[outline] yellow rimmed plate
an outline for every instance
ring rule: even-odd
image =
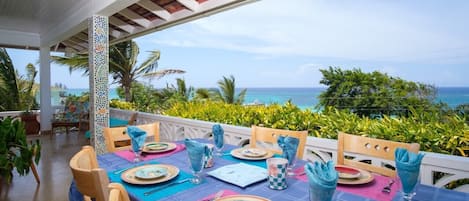
[[[171,151],[177,148],[177,146],[175,143],[167,142],[150,142],[145,144],[142,151],[142,152],[149,153],[159,153]]]
[[[356,185],[365,184],[370,182],[374,180],[374,176],[369,172],[368,171],[356,168],[352,168],[360,171],[359,177],[351,179],[339,178],[337,183],[339,184],[348,185]],[[349,167],[347,166],[341,166],[344,167]]]
[[[262,197],[251,195],[228,195],[230,196],[225,196],[221,198],[215,200],[218,201],[270,201],[269,199]]]
[[[121,176],[121,179],[126,182],[132,184],[144,185],[151,184],[155,184],[165,182],[170,180],[177,176],[179,174],[179,170],[180,169],[175,166],[166,164],[147,164],[149,165],[144,165],[133,168],[130,169],[123,172]],[[143,169],[153,169],[151,168],[158,169],[166,169],[167,171],[165,175],[163,176],[158,177],[154,178],[142,179],[136,176],[137,172],[141,171]]]
[[[339,178],[344,179],[356,179],[360,177],[361,173],[359,169],[352,167],[340,165],[336,165],[335,168],[335,169],[338,173]]]
[[[165,167],[159,167],[152,166],[148,167],[142,168],[135,172],[135,177],[137,177],[139,179],[156,179],[165,176],[168,172],[167,168]]]
[[[249,160],[262,160],[270,158],[274,155],[274,153],[268,150],[257,148],[255,149],[259,149],[254,152],[258,153],[262,153],[261,149],[262,150],[266,153],[260,156],[258,155],[260,154],[252,155],[246,155],[246,153],[255,151],[253,149],[255,148],[238,148],[233,150],[232,149],[231,154],[232,156],[240,159]],[[249,151],[245,151],[249,149],[252,149]]]
[[[264,149],[256,148],[247,148],[242,150],[239,152],[245,156],[254,158],[255,157],[261,157],[266,155],[267,153],[268,152]]]

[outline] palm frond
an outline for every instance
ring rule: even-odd
[[[174,74],[181,74],[186,72],[184,70],[174,69],[163,69],[155,72],[153,72],[147,73],[143,75],[144,77],[149,78],[156,78],[158,79],[163,77],[167,75]]]
[[[0,48],[0,87],[2,94],[7,96],[1,96],[4,97],[11,97],[9,98],[5,98],[2,102],[3,108],[8,110],[9,109],[13,110],[18,109],[19,96],[16,76],[17,74],[14,67],[12,62],[5,48]]]
[[[137,68],[135,72],[139,75],[141,71],[142,72],[145,74],[149,73],[156,70],[158,67],[158,61],[160,58],[160,51],[154,50],[156,51],[150,51],[150,54],[148,58]]]
[[[87,54],[78,54],[76,55],[71,57],[51,56],[52,63],[53,63],[61,65],[65,65],[69,67],[69,71],[72,72],[78,70],[84,70],[83,75],[89,75],[89,58]]]

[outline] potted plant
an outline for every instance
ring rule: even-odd
[[[38,139],[37,141],[28,143],[27,141],[24,127],[23,122],[9,117],[3,120],[0,120],[0,180],[6,180],[7,183],[11,183],[13,176],[13,168],[22,176],[28,174],[33,164],[34,163],[38,164],[41,155],[40,152],[41,146]]]

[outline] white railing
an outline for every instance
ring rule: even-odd
[[[425,152],[426,156],[423,158],[421,169],[421,183],[443,188],[449,183],[463,179],[469,179],[469,158],[428,152]],[[137,124],[141,124],[156,121],[160,121],[160,134],[161,140],[168,141],[181,140],[185,138],[209,138],[211,135],[211,128],[217,122],[211,122],[187,119],[139,112],[137,116]],[[330,160],[336,161],[337,157],[337,141],[333,139],[328,139],[312,137],[308,137],[305,149],[305,154],[303,159],[310,161],[321,160],[325,161]],[[240,146],[246,145],[250,140],[251,129],[247,127],[235,126],[223,124],[227,143]],[[128,111],[116,109],[110,109],[110,116],[125,119],[129,118],[133,111]],[[372,160],[373,164],[387,164],[394,165],[393,161],[383,161],[373,158],[366,158],[363,156],[356,156],[359,160],[368,159]],[[469,184],[457,186],[454,190],[461,191],[469,193]],[[442,178],[435,178],[436,173],[442,174]]]
[[[428,152],[425,152],[426,156],[423,158],[421,169],[421,182],[427,185],[431,185],[444,188],[448,183],[464,179],[469,179],[469,158]],[[211,122],[187,119],[153,114],[138,112],[137,119],[137,124],[149,123],[155,121],[160,121],[160,138],[164,141],[168,141],[181,140],[185,138],[210,138],[212,126],[217,122]],[[332,139],[328,139],[312,137],[308,137],[305,150],[304,160],[312,161],[319,160],[325,161],[330,160],[336,161],[337,155],[337,141]],[[247,127],[235,126],[223,124],[227,143],[240,146],[246,145],[249,142],[251,129]],[[115,118],[128,119],[134,111],[130,111],[115,109],[110,109],[110,116]],[[20,115],[21,111],[12,111],[8,112],[0,112],[0,120],[8,116],[13,117]],[[469,184],[457,186],[454,190],[461,191],[469,193]],[[375,159],[371,159],[374,164],[378,164],[387,163],[393,165],[393,161],[382,161]],[[439,179],[434,176],[436,173],[443,174]],[[360,159],[363,159],[363,156],[356,156]]]

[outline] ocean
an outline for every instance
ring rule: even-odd
[[[312,109],[319,103],[317,98],[321,92],[327,88],[247,88],[247,90],[244,103],[248,104],[251,103],[260,103],[267,104],[278,103],[282,104],[289,100],[291,100],[294,104],[303,109]],[[439,87],[437,90],[437,101],[441,101],[448,104],[452,108],[464,103],[469,104],[469,87]],[[84,92],[88,91],[88,89],[68,89],[65,93],[75,95],[80,95]],[[59,105],[60,100],[58,92],[52,92],[53,105]],[[110,90],[109,99],[118,98],[117,91],[115,88]],[[237,93],[241,90],[240,88]]]

